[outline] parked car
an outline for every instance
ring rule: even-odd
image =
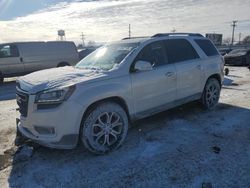
[[[226,55],[224,57],[226,66],[227,65],[232,65],[245,66],[249,66],[250,64],[250,49],[236,49],[234,50],[233,50]]]
[[[3,82],[4,78],[9,77],[19,76],[36,71],[49,68],[64,66],[69,65],[74,65],[79,62],[79,58],[77,50],[75,45],[73,42],[61,41],[57,41],[53,42],[20,42],[12,43],[0,44],[0,82]]]
[[[97,49],[93,47],[94,48],[86,48],[78,51],[80,60],[81,60],[91,53],[95,51]]]
[[[231,51],[233,50],[230,48],[221,48],[223,49],[219,49],[220,54],[223,56],[227,54]]]
[[[214,108],[218,102],[223,78],[224,61],[222,57],[210,40],[199,34],[157,34],[151,37],[143,38],[133,38],[108,44],[98,49],[78,63],[75,67],[65,67],[39,71],[19,78],[17,82],[17,102],[19,106],[20,118],[17,126],[22,135],[48,147],[59,148],[74,148],[80,139],[86,148],[95,153],[101,154],[116,150],[125,140],[130,123],[134,121],[194,100],[200,100],[204,108],[209,109]]]

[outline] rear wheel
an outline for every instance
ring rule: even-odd
[[[203,107],[206,109],[213,109],[218,103],[220,95],[220,92],[221,88],[218,80],[214,78],[209,78],[206,84],[202,95],[202,99],[201,99]]]
[[[126,113],[123,108],[119,105],[115,103],[111,102],[105,102],[92,109],[88,114],[82,126],[82,133],[81,137],[82,141],[87,149],[94,153],[99,154],[104,154],[115,150],[121,146],[125,139],[127,134],[128,128],[128,118]]]

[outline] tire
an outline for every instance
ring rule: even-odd
[[[87,115],[85,119],[82,124],[81,139],[85,147],[90,151],[96,154],[103,154],[111,152],[119,148],[123,143],[127,135],[128,129],[128,118],[126,113],[123,108],[119,105],[115,103],[111,102],[106,102],[100,104],[91,110]]]
[[[202,104],[202,106],[206,109],[212,109],[217,105],[219,100],[221,87],[218,80],[214,78],[209,78],[205,86],[202,96],[201,100]]]

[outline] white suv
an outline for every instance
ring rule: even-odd
[[[209,110],[218,103],[223,77],[223,71],[224,61],[212,43],[200,34],[185,33],[165,34],[157,34],[151,37],[131,38],[108,44],[98,49],[79,62],[75,67],[54,68],[33,73],[20,78],[17,82],[17,102],[19,106],[20,116],[18,123],[18,129],[23,136],[43,145],[55,148],[74,148],[80,139],[90,151],[100,154],[112,151],[118,148],[125,140],[130,122],[188,102],[201,99],[202,105]]]

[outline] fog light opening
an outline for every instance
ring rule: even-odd
[[[44,135],[54,135],[55,133],[55,129],[52,127],[46,127],[34,126],[34,128],[39,134]]]

